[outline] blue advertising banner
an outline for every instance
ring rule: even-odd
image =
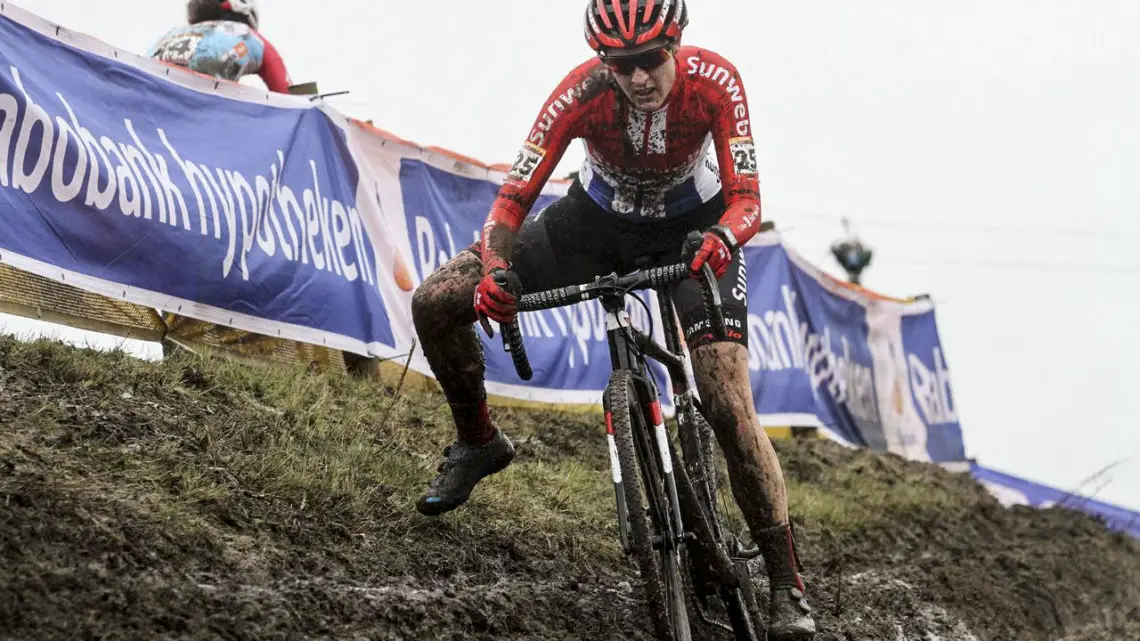
[[[1081,511],[1101,519],[1108,528],[1127,533],[1133,537],[1140,538],[1140,512],[1095,500],[1023,479],[971,462],[971,474],[979,482],[1004,505],[1025,505],[1037,508],[1046,508],[1058,506]]]
[[[964,460],[965,452],[953,402],[949,376],[929,301],[902,301],[887,299],[841,284],[800,259],[773,234],[765,234],[743,249],[748,273],[749,317],[749,356],[754,398],[763,423],[781,425],[819,425],[849,444],[900,453],[912,458],[942,462]]]
[[[749,322],[750,364],[758,411],[763,415],[786,414],[810,414],[850,443],[868,445],[864,434],[866,425],[877,420],[867,332],[866,310],[856,302],[829,295],[819,284],[791,263],[781,244],[744,250],[749,277]]]
[[[174,84],[132,66],[61,43],[8,18],[0,16],[0,248],[5,262],[61,280],[76,277],[108,294],[176,312],[185,311],[215,322],[281,335],[280,328],[295,328],[293,336],[329,345],[328,336],[342,337],[341,345],[361,349],[394,347],[391,320],[377,285],[378,267],[375,245],[356,205],[359,171],[347,147],[345,132],[318,108],[274,106],[224,98]]]

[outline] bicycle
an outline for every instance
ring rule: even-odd
[[[747,562],[760,555],[756,548],[746,549],[724,523],[716,504],[718,480],[714,463],[714,436],[686,373],[686,360],[669,286],[691,277],[686,262],[639,270],[623,276],[612,273],[588,283],[521,295],[518,300],[518,313],[554,308],[599,298],[607,319],[607,334],[613,371],[602,396],[622,551],[634,557],[640,572],[657,638],[663,641],[688,641],[692,639],[680,557],[685,551],[690,582],[700,621],[733,634],[738,641],[763,641],[765,634]],[[664,329],[665,346],[632,325],[625,307],[625,295],[640,289],[655,289]],[[681,460],[663,419],[658,388],[648,369],[647,359],[663,364],[671,379]],[[502,340],[521,379],[529,380],[533,375],[517,320],[502,326]],[[716,336],[726,335],[719,291],[712,269],[705,264],[701,284],[704,302]],[[728,625],[710,615],[707,607],[713,594],[720,599],[729,620]],[[701,243],[700,233],[694,231],[686,238],[683,256]],[[509,288],[508,277],[500,274],[499,286]]]

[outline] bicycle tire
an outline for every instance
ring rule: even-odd
[[[736,560],[735,569],[740,586],[731,590],[722,589],[721,598],[737,641],[763,641],[766,637],[766,630],[760,615],[751,580],[751,574],[745,560]]]
[[[686,468],[696,487],[696,497],[704,513],[713,522],[709,525],[720,539],[713,543],[725,550],[731,558],[735,551],[729,543],[732,534],[717,503],[722,489],[715,461],[720,451],[712,428],[699,410],[694,410],[694,428],[682,437],[682,451],[686,456]],[[740,586],[733,588],[719,586],[717,592],[727,615],[736,641],[761,641],[766,638],[766,628],[756,599],[750,570],[746,559],[733,558],[733,569]],[[697,457],[689,458],[694,450],[700,451]],[[697,572],[690,564],[690,573]]]
[[[692,641],[681,575],[679,550],[668,545],[653,546],[654,531],[663,538],[669,527],[662,527],[661,518],[669,518],[670,506],[664,503],[666,494],[653,454],[658,450],[652,441],[653,433],[631,372],[621,369],[613,373],[606,391],[606,406],[609,410],[620,470],[630,532],[630,545],[644,585],[649,614],[659,641]],[[643,507],[643,502],[650,503],[649,514],[660,515],[652,518]],[[645,457],[637,456],[638,443]]]

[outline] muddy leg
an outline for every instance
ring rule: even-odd
[[[694,351],[693,368],[702,403],[728,463],[733,492],[751,529],[757,531],[788,522],[787,497],[780,464],[767,434],[760,426],[754,407],[749,378],[747,349],[742,345],[730,343],[715,343],[699,347]]]
[[[769,641],[805,641],[814,638],[815,624],[811,618],[788,518],[787,496],[781,468],[773,447],[755,413],[749,378],[747,349],[743,345],[731,343],[714,343],[698,347],[693,353],[693,368],[701,399],[728,465],[733,495],[741,509],[754,539],[763,555],[771,589],[768,635]]]
[[[493,438],[495,429],[488,412],[484,382],[485,368],[481,343],[473,328],[476,318],[473,303],[474,291],[482,275],[481,259],[471,252],[463,251],[427,278],[414,293],[412,303],[413,320],[419,340],[427,360],[448,401],[457,428],[457,440],[473,445],[485,444]]]

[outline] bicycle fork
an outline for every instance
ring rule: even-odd
[[[654,546],[672,550],[679,547],[686,536],[675,477],[669,439],[655,383],[649,375],[643,358],[628,342],[627,332],[632,329],[629,317],[620,301],[603,299],[602,303],[606,313],[608,331],[611,335],[611,356],[614,369],[627,369],[634,372],[635,394],[629,401],[636,406],[630,408],[631,414],[637,411],[650,425],[632,424],[635,449],[639,451],[640,464],[655,466],[664,486],[666,509],[664,513],[653,510],[652,517],[659,529],[659,540],[654,541]],[[630,551],[628,509],[624,496],[623,479],[614,434],[612,414],[613,408],[604,407],[608,448],[619,517],[619,531],[623,552]],[[659,492],[659,488],[651,487],[651,475],[645,474],[645,491],[648,499]]]
[[[607,432],[607,439],[612,475],[616,496],[620,541],[623,552],[628,554],[631,548],[629,537],[629,526],[627,506],[624,493],[622,472],[618,455],[613,426],[612,410],[608,406],[605,410],[605,421]]]
[[[669,550],[679,546],[686,535],[670,446],[659,401],[652,401],[646,405],[640,401],[644,393],[639,389],[637,395],[637,407],[630,410],[640,413],[650,425],[633,424],[635,449],[639,452],[639,464],[656,466],[663,488],[649,487],[653,475],[642,475],[646,483],[643,489],[651,504],[655,502],[651,499],[663,489],[664,512],[654,510],[651,518],[658,527],[660,538],[654,541],[654,547],[664,546]],[[613,408],[605,407],[606,436],[619,518],[619,532],[623,551],[630,552],[628,513],[629,508],[641,509],[641,506],[628,506],[625,499],[623,475],[618,455],[613,426]],[[638,388],[646,383],[637,375]]]
[[[663,414],[658,396],[654,393],[649,404],[649,418],[653,425],[652,430],[657,446],[657,451],[660,458],[659,464],[663,472],[662,476],[664,484],[668,493],[668,502],[671,507],[673,519],[673,527],[669,528],[675,543],[680,544],[684,539],[686,533],[682,516],[669,441],[664,422]],[[655,386],[650,380],[650,389],[654,390]]]

